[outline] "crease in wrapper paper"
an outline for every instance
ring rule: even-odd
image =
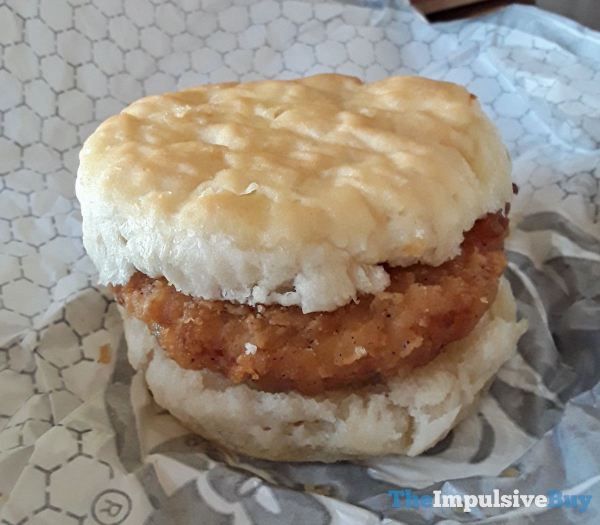
[[[3,47],[0,98],[3,128],[0,144],[0,515],[1,523],[153,523],[211,523],[433,523],[440,520],[491,522],[499,517],[531,523],[598,523],[600,504],[599,474],[600,284],[599,172],[600,114],[600,39],[598,34],[564,19],[529,7],[513,7],[473,20],[430,25],[404,2],[186,1],[155,4],[145,0],[56,2],[9,2],[0,6],[0,43]],[[79,148],[99,122],[141,96],[208,82],[294,77],[333,70],[372,80],[395,74],[420,74],[467,85],[500,129],[513,158],[513,174],[521,190],[514,204],[507,274],[530,330],[520,341],[518,354],[502,369],[477,412],[434,448],[418,458],[379,458],[366,463],[312,464],[271,463],[228,454],[188,432],[157,405],[126,361],[120,318],[107,291],[96,287],[96,275],[82,248],[80,217],[73,190]],[[476,509],[471,515],[446,509],[392,509],[388,489],[409,486],[422,495],[438,488],[449,494],[521,491],[540,494],[554,488],[594,496],[586,514],[563,508],[528,514],[506,509]]]

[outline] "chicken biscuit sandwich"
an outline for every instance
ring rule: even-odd
[[[327,461],[386,454],[419,454],[444,437],[470,410],[502,364],[510,358],[525,327],[516,321],[513,295],[501,275],[507,264],[503,246],[508,226],[507,212],[512,193],[509,156],[491,122],[485,117],[475,97],[457,85],[410,77],[391,78],[368,84],[343,75],[322,75],[296,80],[208,85],[137,101],[102,124],[83,146],[76,191],[82,206],[84,245],[99,271],[101,283],[111,286],[122,311],[131,364],[143,374],[156,401],[196,432],[232,450],[260,458]]]

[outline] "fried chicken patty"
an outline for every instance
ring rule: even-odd
[[[331,312],[302,313],[299,308],[270,305],[253,307],[229,302],[197,299],[179,292],[163,278],[151,278],[138,271],[126,285],[113,287],[117,300],[132,315],[145,322],[156,336],[161,346],[181,367],[189,369],[209,369],[225,376],[236,383],[245,382],[266,391],[283,392],[295,390],[312,396],[326,390],[374,382],[426,363],[435,357],[448,343],[465,337],[474,327],[496,297],[499,279],[506,265],[503,247],[509,220],[501,213],[484,216],[466,233],[459,256],[437,267],[418,264],[407,267],[387,267],[392,282],[385,291],[374,295],[363,295],[356,301]]]

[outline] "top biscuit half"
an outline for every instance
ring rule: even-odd
[[[153,277],[163,276],[180,291],[198,298],[256,304],[298,305],[303,312],[332,311],[363,294],[380,292],[390,284],[384,265],[405,266],[418,262],[436,266],[458,254],[463,235],[482,215],[502,209],[512,198],[509,154],[474,96],[458,85],[413,77],[395,77],[367,84],[352,77],[330,74],[294,80],[205,85],[179,92],[143,98],[101,124],[82,149],[76,187],[82,210],[84,245],[99,271],[102,284],[125,284],[136,270]]]

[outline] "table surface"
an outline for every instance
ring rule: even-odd
[[[435,21],[450,20],[479,15],[494,9],[514,3],[536,5],[541,8],[567,16],[593,29],[600,30],[600,0],[594,0],[413,0],[414,5],[427,14],[430,20]]]
[[[574,19],[592,29],[600,30],[600,2],[597,0],[536,0],[536,4],[542,8],[559,13]]]

